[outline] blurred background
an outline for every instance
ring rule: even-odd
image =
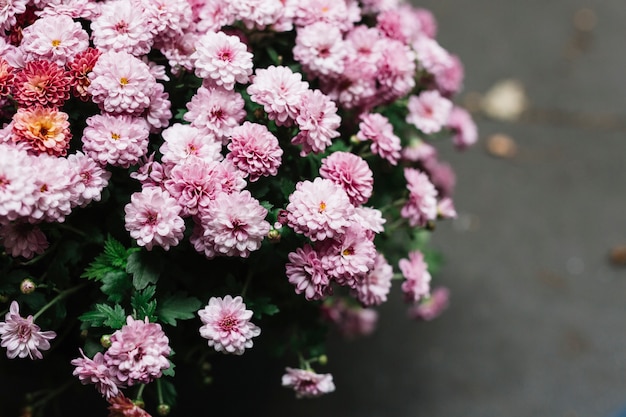
[[[439,23],[438,42],[449,51],[459,55],[466,69],[465,86],[457,101],[474,110],[481,138],[476,146],[461,154],[445,144],[439,148],[441,157],[457,170],[456,205],[459,216],[455,222],[440,222],[432,244],[444,253],[446,265],[434,281],[451,289],[451,307],[436,321],[419,323],[407,320],[397,285],[391,300],[382,307],[379,328],[373,336],[352,342],[336,339],[330,346],[328,371],[334,374],[337,392],[315,401],[295,401],[288,390],[277,391],[266,415],[398,417],[509,416],[589,417],[614,416],[626,405],[626,270],[622,265],[626,240],[626,200],[623,189],[626,170],[625,106],[626,76],[626,7],[621,0],[556,1],[416,0],[412,4],[432,10]]]

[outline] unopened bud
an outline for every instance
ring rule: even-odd
[[[271,229],[268,233],[267,236],[269,240],[273,242],[277,242],[281,240],[280,239],[281,236],[279,231],[275,229]]]
[[[356,135],[352,135],[350,138],[350,142],[353,144],[357,144],[361,142],[361,141]]]
[[[27,278],[22,281],[20,285],[20,289],[21,293],[26,295],[31,293],[35,291],[36,287],[36,284],[29,278]]]
[[[158,415],[162,416],[166,416],[170,413],[171,409],[171,407],[167,404],[159,404],[157,408],[157,411]]]
[[[288,213],[287,211],[283,209],[284,210],[280,210],[277,215],[277,221],[283,225],[286,225],[288,221],[287,216],[288,218]]]
[[[326,365],[328,363],[328,359],[327,355],[320,355],[318,358],[318,362],[322,365]]]
[[[112,336],[107,334],[100,337],[100,343],[103,347],[108,349],[111,345],[112,344],[110,339],[111,337]]]
[[[146,408],[145,407],[145,402],[141,399],[136,399],[138,400],[134,400],[133,403],[134,405],[142,409]]]

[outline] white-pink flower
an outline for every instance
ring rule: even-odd
[[[386,301],[392,284],[393,273],[393,269],[381,253],[377,253],[374,264],[370,270],[365,275],[361,281],[357,282],[355,289],[356,297],[364,306],[372,306],[379,305]]]
[[[293,389],[297,398],[314,398],[335,391],[335,387],[332,375],[330,374],[318,374],[311,370],[288,368],[287,366],[286,371],[282,378],[282,386]]]
[[[71,183],[74,196],[73,201],[73,205],[83,207],[93,201],[100,201],[103,189],[107,186],[112,173],[108,172],[99,164],[91,158],[80,151],[67,157],[73,175]]]
[[[302,64],[303,68],[308,75],[313,78],[322,77],[335,77],[342,73],[343,69],[343,61],[348,52],[347,47],[340,31],[337,27],[329,23],[319,22],[300,28],[298,27],[296,41],[293,51],[294,59]]]
[[[443,96],[436,90],[428,90],[422,92],[417,96],[414,95],[410,96],[407,106],[409,113],[406,117],[406,122],[412,124],[426,134],[438,133],[448,122],[453,105],[451,101]]]
[[[290,141],[294,144],[303,146],[300,155],[304,156],[311,152],[318,153],[323,152],[326,148],[332,144],[332,139],[341,136],[337,130],[341,123],[341,119],[337,112],[337,106],[330,98],[318,90],[307,90],[302,96],[299,104],[299,108],[295,120],[299,128],[299,133]]]
[[[10,359],[18,358],[42,359],[44,355],[40,352],[50,349],[50,341],[56,337],[55,331],[41,331],[39,326],[35,325],[32,314],[24,318],[19,315],[19,305],[16,301],[12,301],[9,311],[5,316],[5,321],[0,322],[0,346],[7,348],[7,357]]]
[[[238,92],[230,91],[220,88],[212,88],[200,87],[190,101],[186,105],[188,111],[184,116],[184,120],[190,122],[192,126],[214,135],[218,140],[226,141],[231,129],[237,126],[242,122],[246,115],[244,108],[245,102]]]
[[[183,163],[189,159],[198,158],[206,162],[215,161],[219,161],[223,159],[221,152],[222,146],[221,141],[216,140],[215,136],[211,133],[203,131],[191,125],[176,123],[161,132],[164,141],[159,150],[162,155],[161,162],[171,164],[179,164]]]
[[[89,36],[80,23],[65,15],[40,17],[31,25],[24,28],[22,33],[24,37],[21,44],[21,47],[25,54],[28,61],[40,59],[44,59],[55,63],[62,66],[72,60],[75,55],[87,49],[89,45]]]
[[[359,156],[348,152],[334,152],[327,157],[323,159],[320,169],[320,177],[329,179],[343,188],[349,197],[352,204],[356,206],[363,204],[371,197],[373,189],[373,174],[366,161]]]
[[[195,69],[195,73],[199,78],[204,78],[208,85],[213,85],[220,86],[228,90],[233,90],[235,83],[247,83],[253,70],[252,54],[247,51],[247,46],[236,36],[231,36],[221,32],[208,32],[199,39],[196,45],[196,51],[192,54],[191,59],[194,60]]]
[[[75,366],[73,375],[78,377],[82,384],[85,385],[90,383],[95,385],[96,390],[107,399],[117,396],[124,385],[117,377],[114,370],[110,368],[106,362],[104,355],[100,352],[96,353],[93,359],[88,358],[81,349],[80,353],[82,357],[76,358],[71,361],[71,364]]]
[[[438,194],[436,189],[425,173],[413,168],[405,168],[404,173],[406,179],[409,196],[407,203],[401,208],[401,216],[409,220],[410,226],[424,226],[430,220],[434,220],[437,215],[437,198]]]
[[[242,355],[245,350],[253,347],[253,342],[252,338],[260,335],[261,329],[250,321],[253,314],[252,310],[247,310],[244,302],[241,296],[233,297],[227,294],[224,298],[218,297],[211,297],[206,307],[197,312],[203,324],[199,329],[200,335],[208,340],[208,346],[212,347],[218,352],[228,353],[238,355]]]
[[[410,306],[408,309],[407,314],[409,318],[420,321],[429,321],[434,319],[441,315],[449,306],[450,291],[445,287],[438,287],[433,289],[429,297],[424,298],[419,302]]]
[[[151,49],[153,42],[153,35],[150,29],[152,25],[143,10],[131,1],[123,0],[115,0],[104,3],[101,7],[101,13],[91,21],[92,37],[95,47],[104,52],[107,51],[124,52],[138,57],[147,54]]]
[[[400,259],[399,263],[399,267],[405,279],[401,287],[407,301],[410,302],[416,302],[430,294],[430,288],[431,276],[428,270],[428,267],[421,252],[417,250],[408,253],[408,259]]]
[[[327,273],[334,278],[339,285],[355,288],[358,282],[362,280],[364,276],[374,265],[376,257],[376,249],[372,240],[368,238],[366,231],[363,227],[357,224],[352,224],[345,233],[334,239],[329,239],[322,242],[322,264]]]
[[[361,120],[357,134],[357,139],[364,141],[371,140],[371,148],[372,152],[389,161],[392,165],[396,165],[401,155],[400,152],[402,148],[400,138],[394,134],[392,125],[386,117],[377,113],[368,113],[361,116]]]
[[[265,125],[255,123],[245,122],[242,125],[234,128],[230,131],[228,148],[229,152],[225,158],[243,172],[249,175],[249,181],[254,182],[263,176],[275,176],[281,164],[283,151],[280,146],[278,140],[268,129]]]
[[[199,211],[207,208],[212,200],[216,197],[217,193],[222,191],[222,185],[216,175],[217,173],[216,168],[217,162],[211,161],[207,161],[197,158],[192,158],[184,162],[173,166],[168,179],[164,182],[164,186],[177,201],[178,205],[182,207],[182,216],[196,215]]]
[[[10,0],[8,1],[3,1],[0,5],[0,29],[7,30],[12,26],[16,24],[16,15],[22,14],[26,11],[26,7],[29,2],[28,0]]]
[[[476,143],[478,139],[478,133],[476,125],[468,111],[455,105],[452,109],[447,125],[453,132],[453,142],[456,148],[460,149],[464,149]]]
[[[305,244],[303,248],[297,248],[295,251],[288,254],[289,262],[285,264],[286,275],[289,282],[295,286],[295,292],[298,294],[303,294],[307,300],[318,300],[323,298],[331,293],[330,280],[322,264],[319,254],[310,245]]]

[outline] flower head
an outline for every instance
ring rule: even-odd
[[[106,362],[105,357],[101,352],[96,353],[93,359],[88,358],[81,349],[80,351],[81,357],[72,360],[71,364],[75,366],[73,375],[78,377],[82,384],[94,384],[98,392],[103,395],[107,400],[120,394],[120,389],[124,384],[118,378]]]
[[[195,72],[198,77],[204,78],[208,85],[222,86],[224,89],[233,90],[235,83],[247,83],[252,72],[253,66],[251,53],[247,51],[247,46],[236,36],[230,36],[221,31],[219,32],[209,32],[199,39],[196,46],[196,50],[191,57],[195,63]]]
[[[230,142],[228,145],[229,152],[226,158],[232,162],[237,168],[249,175],[249,179],[252,183],[256,181],[262,176],[275,176],[281,163],[281,159],[283,151],[280,147],[278,140],[268,129],[265,125],[247,122],[244,122],[243,125],[233,128],[230,133]]]
[[[414,95],[410,96],[407,106],[409,113],[406,118],[406,122],[412,124],[426,134],[436,133],[440,131],[448,122],[453,105],[451,101],[444,97],[436,90],[422,91],[418,96]]]
[[[334,391],[335,387],[332,375],[330,374],[318,374],[311,370],[288,368],[287,366],[286,371],[282,378],[282,386],[293,389],[297,398],[314,398]]]
[[[24,108],[19,108],[17,112],[14,116],[13,133],[12,140],[16,143],[24,143],[30,151],[36,154],[44,153],[55,156],[62,156],[66,155],[71,137],[70,127],[67,114],[55,108],[48,108],[39,106]]]
[[[24,28],[22,32],[23,36],[21,48],[26,55],[28,60],[41,59],[49,61],[62,66],[72,59],[77,54],[87,49],[89,45],[89,35],[82,27],[80,23],[75,21],[70,17],[65,15],[58,15],[56,16],[44,16],[39,18],[31,25]]]
[[[244,108],[244,100],[238,92],[226,90],[222,88],[212,88],[200,87],[187,105],[188,112],[184,116],[184,120],[190,122],[192,126],[213,135],[217,138],[224,141],[230,133],[231,129],[237,126],[242,122],[246,115]]]
[[[34,255],[42,254],[48,248],[49,244],[45,235],[39,227],[26,223],[10,223],[3,225],[0,224],[0,242],[7,253],[14,257],[23,257],[30,260]]]
[[[21,106],[28,107],[39,105],[47,107],[61,107],[70,96],[70,83],[71,79],[64,68],[50,61],[44,60],[37,60],[26,63],[24,67],[16,73],[14,88],[14,98]]]
[[[286,273],[289,282],[295,286],[295,292],[298,294],[303,294],[307,300],[317,300],[323,298],[331,293],[330,280],[322,264],[319,253],[307,244],[302,248],[297,248],[295,251],[288,254],[289,262],[285,265]]]
[[[410,318],[420,321],[429,321],[434,319],[441,315],[449,306],[450,291],[445,287],[438,287],[433,289],[429,296],[423,299],[419,302],[410,306],[408,309],[407,313]]]
[[[320,177],[329,179],[343,188],[349,197],[352,204],[356,206],[363,204],[369,199],[372,194],[373,188],[373,174],[366,161],[359,156],[348,152],[334,152],[322,160],[322,164],[320,170]]]
[[[102,51],[126,52],[135,56],[140,56],[148,53],[152,47],[153,41],[153,35],[149,29],[151,25],[148,17],[143,10],[131,1],[122,0],[108,1],[102,5],[100,15],[94,18],[91,22],[92,36],[95,47]]]
[[[21,317],[19,313],[19,306],[17,302],[13,301],[10,306],[9,312],[5,316],[5,321],[0,323],[0,346],[7,348],[7,356],[9,359],[29,357],[31,360],[44,358],[41,352],[50,349],[50,341],[56,337],[55,331],[41,331],[39,327],[34,322],[32,314],[25,318]]]
[[[433,184],[425,173],[413,168],[405,168],[404,172],[409,193],[409,198],[406,204],[402,207],[401,216],[409,220],[410,226],[424,226],[430,220],[434,220],[437,215],[437,190]]]
[[[402,291],[404,292],[406,300],[410,302],[416,302],[430,294],[430,288],[431,276],[428,271],[428,267],[425,261],[422,253],[416,250],[409,253],[408,259],[400,259],[399,266],[405,279],[405,280],[402,284]]]
[[[394,134],[392,125],[386,117],[377,113],[368,113],[360,117],[361,121],[359,124],[359,130],[356,138],[362,141],[370,140],[372,152],[389,161],[392,165],[396,165],[400,158],[401,144],[400,138]]]

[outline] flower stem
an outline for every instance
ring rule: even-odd
[[[143,396],[143,392],[146,386],[146,384],[141,384],[138,389],[136,397],[136,401],[143,401],[142,394]]]
[[[87,283],[86,283],[73,287],[64,291],[59,294],[54,298],[47,304],[42,307],[33,317],[33,322],[44,313],[47,309],[51,307],[59,301],[69,295],[79,290],[87,285]]]
[[[164,404],[162,387],[161,380],[160,378],[156,380],[157,389],[158,403],[160,404]]]
[[[242,298],[245,298],[245,294],[247,290],[252,279],[253,273],[251,267],[247,275],[246,280],[242,289],[241,294],[240,294]]]

